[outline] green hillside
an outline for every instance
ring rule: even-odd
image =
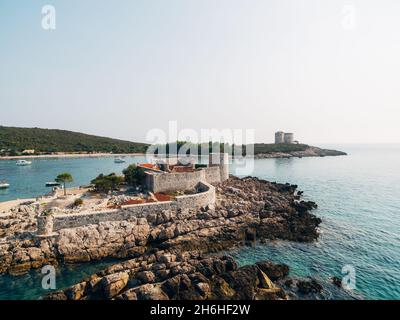
[[[33,149],[38,153],[67,152],[102,152],[125,153],[138,153],[146,151],[148,145],[143,143],[138,143],[85,134],[62,130],[51,129],[29,128],[8,127],[0,126],[0,150],[10,150],[13,155],[27,149]]]
[[[168,154],[170,149],[175,150],[180,150],[181,147],[186,144],[191,145],[192,150],[197,150],[198,154],[201,154],[202,150],[207,150],[211,153],[219,150],[221,152],[226,152],[233,155],[233,149],[240,154],[241,151],[244,156],[248,150],[245,145],[232,145],[215,142],[204,143],[200,144],[190,143],[186,141],[179,141],[176,143],[171,143],[164,145],[158,145]],[[308,149],[310,145],[302,144],[273,144],[257,143],[253,145],[254,149],[254,155],[262,154],[279,153],[286,153],[304,151]],[[246,146],[250,147],[251,145]]]
[[[278,152],[284,152],[282,153],[300,151],[305,151],[309,146],[305,144],[269,144],[257,143],[255,144],[254,145],[254,154],[264,154]]]

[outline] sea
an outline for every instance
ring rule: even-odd
[[[319,240],[313,243],[298,243],[286,241],[275,241],[234,250],[228,253],[234,256],[240,266],[263,260],[268,260],[289,265],[291,277],[313,277],[320,281],[325,288],[325,299],[400,299],[400,145],[383,145],[330,145],[326,147],[347,152],[348,156],[305,158],[271,159],[253,160],[251,175],[267,180],[298,185],[299,190],[304,191],[303,199],[315,201],[319,208],[313,211],[322,221]],[[30,166],[22,167],[15,166],[15,161],[0,161],[0,180],[7,180],[11,185],[8,190],[0,190],[0,202],[21,198],[34,198],[50,191],[44,184],[48,181],[53,181],[57,174],[64,172],[72,174],[74,181],[71,186],[86,185],[100,173],[120,173],[130,163],[144,162],[144,157],[126,157],[126,164],[116,164],[112,157],[99,158],[53,159],[36,159]],[[0,299],[38,299],[49,291],[42,288],[42,275],[39,270],[34,270],[25,275],[19,276],[0,275]],[[115,262],[115,260],[101,262],[59,266],[57,270],[56,284],[58,289],[71,285]],[[348,285],[346,291],[335,289],[330,280],[333,276],[341,278]],[[232,174],[238,174],[238,163],[233,163],[230,168]]]

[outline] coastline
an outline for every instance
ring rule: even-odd
[[[10,160],[33,159],[57,159],[86,158],[114,157],[144,156],[146,156],[146,153],[94,153],[90,154],[86,153],[57,153],[59,154],[37,155],[7,156],[0,156],[0,160]],[[314,157],[337,156],[344,156],[348,154],[341,151],[325,149],[310,146],[310,147],[303,151],[279,152],[258,153],[254,155],[254,159],[263,159],[284,158],[288,158],[295,157],[299,158],[306,157]]]
[[[149,214],[139,214],[123,221],[107,221],[62,229],[57,234],[41,237],[36,236],[38,204],[25,204],[13,209],[8,217],[1,220],[0,273],[17,276],[47,264],[92,262],[110,258],[124,259],[90,276],[90,281],[82,280],[61,290],[45,295],[44,299],[80,300],[85,299],[170,299],[185,300],[190,297],[198,299],[260,299],[267,300],[323,297],[322,287],[316,280],[291,278],[288,283],[289,266],[274,264],[268,261],[261,261],[251,266],[239,267],[233,257],[220,255],[230,249],[278,239],[308,243],[316,241],[319,235],[318,226],[322,221],[310,212],[317,206],[313,201],[302,201],[296,185],[281,184],[250,177],[241,179],[232,176],[229,180],[215,186],[218,195],[216,204],[201,208],[193,208],[182,212],[173,210]],[[186,289],[179,289],[181,282],[187,284]],[[20,239],[24,239],[24,244],[20,245]],[[236,280],[244,278],[249,281]]]
[[[340,151],[336,150],[324,149],[316,147],[310,146],[306,150],[302,151],[280,152],[263,153],[259,153],[254,156],[254,159],[261,159],[284,158],[295,158],[312,157],[316,157],[339,156],[346,156],[347,153]]]
[[[10,160],[33,159],[43,159],[66,158],[89,158],[110,157],[114,157],[135,156],[144,156],[147,154],[143,153],[117,153],[113,154],[109,153],[98,153],[88,154],[76,153],[78,154],[70,153],[62,153],[60,154],[38,155],[34,155],[12,156],[0,156],[0,160]]]

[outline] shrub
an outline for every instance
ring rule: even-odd
[[[110,191],[118,190],[119,187],[124,180],[124,178],[120,176],[118,176],[114,173],[111,174],[107,175],[100,174],[97,178],[96,178],[91,181],[91,182],[94,186],[95,190],[99,192],[103,192],[107,193]]]
[[[134,164],[131,165],[129,165],[125,170],[124,168],[123,172],[125,180],[126,183],[131,186],[136,186],[142,183],[142,181],[145,176],[145,172],[143,168],[138,167]]]
[[[77,198],[74,202],[73,205],[74,207],[78,207],[82,205],[83,205],[83,200],[81,198]]]

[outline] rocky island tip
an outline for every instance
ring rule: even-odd
[[[46,299],[231,299],[286,299],[304,294],[310,298],[320,294],[322,289],[315,280],[287,279],[288,267],[264,261],[256,265],[239,268],[234,260],[226,254],[227,250],[237,247],[279,239],[304,242],[311,242],[318,238],[318,227],[322,220],[309,212],[317,205],[309,201],[302,201],[295,185],[274,183],[251,177],[241,179],[227,175],[228,169],[222,157],[220,164],[198,169],[188,168],[154,174],[154,169],[147,171],[145,182],[152,191],[152,201],[138,203],[122,195],[117,197],[105,196],[102,201],[113,205],[113,209],[98,207],[93,213],[75,207],[74,196],[57,196],[61,202],[71,202],[71,206],[49,210],[37,202],[19,204],[0,220],[0,272],[17,275],[42,266],[95,261],[107,258],[125,259],[71,287],[46,295]],[[178,185],[188,193],[171,193]]]

